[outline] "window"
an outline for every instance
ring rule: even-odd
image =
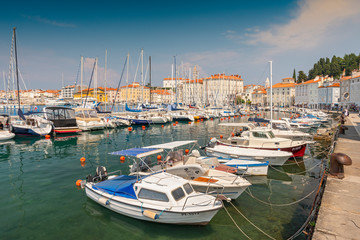
[[[163,193],[147,189],[143,188],[142,188],[139,193],[138,197],[140,198],[159,201],[165,202],[168,202],[169,200],[165,193]]]
[[[77,111],[76,113],[75,111],[75,116],[79,118],[84,118],[84,115],[82,111]]]
[[[259,132],[253,132],[253,136],[257,138],[268,138],[266,134],[267,133]]]
[[[95,110],[91,110],[90,112],[89,110],[89,114],[91,118],[97,118],[97,115]]]
[[[191,194],[193,191],[193,189],[189,183],[188,183],[183,186],[187,194]]]
[[[176,201],[180,200],[181,199],[185,196],[185,194],[182,188],[180,187],[172,191],[172,195]]]
[[[273,132],[271,131],[267,132],[269,133],[270,138],[275,138],[275,136]]]

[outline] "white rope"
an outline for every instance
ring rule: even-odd
[[[270,165],[269,166],[273,169],[281,173],[284,173],[290,175],[302,175],[302,174],[307,172],[313,169],[321,164],[323,162],[318,162],[320,163],[316,164],[312,167],[304,171],[297,173],[288,173],[284,171],[282,171]]]
[[[222,203],[223,207],[226,212],[231,220],[232,220],[234,224],[243,235],[247,238],[251,240],[251,238],[247,235],[245,233],[237,224],[228,211],[225,207],[223,203],[222,201]]]
[[[314,193],[317,188],[316,188],[308,194],[302,198],[293,202],[289,203],[281,204],[275,204],[268,202],[266,202],[255,197],[251,192],[249,188],[248,189],[244,191],[250,196],[256,200],[267,205],[272,206],[281,207],[286,206],[290,206],[300,202],[308,197],[312,194]]]
[[[258,227],[247,218],[246,217],[239,209],[237,209],[235,205],[231,202],[230,203],[237,212],[246,220],[253,226],[262,233],[271,239],[276,240],[276,239],[269,235]]]

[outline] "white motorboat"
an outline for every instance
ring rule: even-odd
[[[123,215],[142,220],[170,224],[205,225],[210,221],[221,208],[222,204],[216,197],[205,194],[195,192],[187,180],[177,176],[164,172],[157,173],[146,176],[128,176],[124,175],[116,176],[107,176],[106,169],[98,169],[96,177],[88,177],[86,183],[81,183],[85,186],[86,195],[94,201],[107,208]]]
[[[282,151],[291,152],[294,157],[300,157],[304,156],[305,151],[307,143],[303,141],[293,141],[289,139],[275,137],[274,133],[270,129],[260,128],[251,129],[242,133],[236,134],[232,136],[225,140],[219,141],[218,139],[217,143],[221,145],[240,147],[250,149],[248,148],[267,150],[278,150]],[[233,127],[242,126],[245,124],[237,123],[226,123],[222,124],[219,124],[219,126],[228,126]]]
[[[267,126],[272,128],[272,131],[276,137],[290,139],[294,141],[303,141],[312,142],[313,140],[313,138],[311,134],[300,131],[296,131],[289,128],[286,121],[282,120],[273,120],[271,121],[271,125],[270,127],[270,124]]]
[[[12,132],[16,134],[16,135],[35,136],[43,136],[48,135],[51,133],[52,129],[52,123],[48,120],[45,119],[37,114],[26,114],[28,115],[23,115],[18,119],[13,119],[11,120],[11,124]]]
[[[3,141],[11,139],[15,137],[15,134],[9,131],[5,130],[0,130],[0,141]]]
[[[169,113],[172,117],[174,122],[175,121],[193,121],[195,120],[193,115],[190,114],[186,112],[180,111],[172,111],[174,112],[169,112]]]
[[[259,149],[243,148],[235,147],[231,146],[219,145],[216,144],[217,139],[213,138],[210,143],[208,147],[206,147],[206,153],[211,156],[219,157],[224,158],[228,158],[246,160],[254,160],[263,162],[269,162],[270,165],[277,166],[282,166],[291,156],[292,158],[292,153],[284,151],[264,150]]]
[[[149,146],[142,148],[134,148],[112,153],[111,154],[126,156],[135,156],[139,158],[140,162],[130,166],[130,171],[135,174],[140,174],[148,175],[157,172],[165,171],[189,180],[196,191],[216,195],[221,194],[232,199],[236,199],[247,187],[251,185],[248,181],[239,176],[227,172],[209,168],[203,168],[200,164],[194,163],[185,164],[184,157],[181,150],[179,151],[174,151],[175,148],[190,144],[196,144],[195,139],[190,141],[177,141],[161,144]],[[154,154],[155,153],[165,152],[166,156],[164,161],[152,167],[151,162],[147,159],[141,159]]]
[[[87,131],[100,130],[105,128],[105,124],[97,115],[97,113],[95,109],[85,108],[74,108],[75,112],[76,121],[78,125],[79,128],[83,131]]]

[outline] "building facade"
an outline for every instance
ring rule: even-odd
[[[281,83],[278,83],[272,86],[272,100],[273,106],[284,107],[289,107],[294,105],[295,99],[295,80],[292,78],[283,78]],[[268,93],[267,96],[267,103],[269,103],[269,105],[271,101],[270,97],[270,89],[266,89]]]

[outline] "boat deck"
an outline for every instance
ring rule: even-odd
[[[334,178],[328,175],[325,189],[313,237],[313,239],[359,239],[360,231],[360,147],[360,118],[358,114],[350,114],[345,124],[348,128],[344,135],[339,135],[334,152],[347,154],[352,160],[352,166],[344,166],[345,178],[341,179]]]

